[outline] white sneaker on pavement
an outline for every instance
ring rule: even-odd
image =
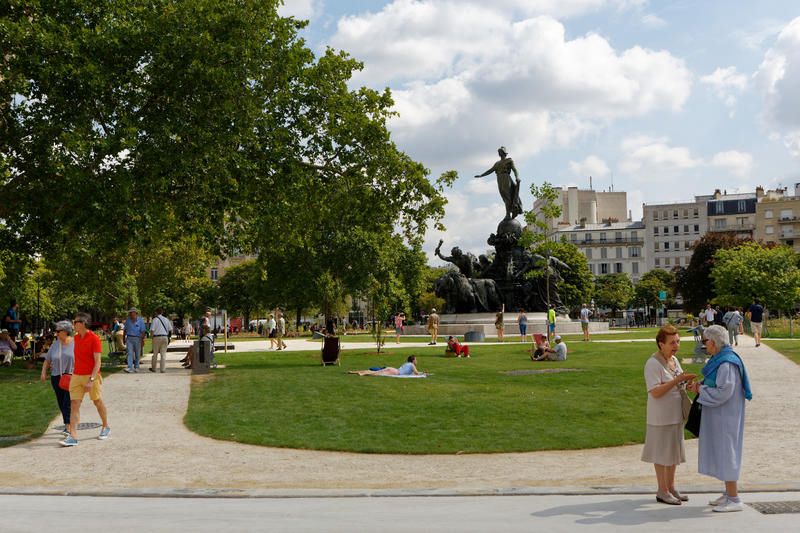
[[[743,504],[740,502],[734,502],[728,499],[724,504],[715,506],[712,510],[714,512],[737,512],[743,510]]]
[[[709,505],[713,506],[717,506],[722,505],[728,501],[727,498],[727,494],[723,493],[721,496],[713,500],[709,501]]]

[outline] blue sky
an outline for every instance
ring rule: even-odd
[[[665,2],[638,0],[287,0],[282,13],[311,21],[304,35],[312,49],[323,50],[327,46],[345,50],[366,65],[353,84],[392,89],[400,116],[389,125],[398,146],[430,169],[433,178],[446,169],[455,169],[461,178],[448,195],[446,233],[431,232],[426,238],[426,251],[431,252],[441,237],[447,249],[455,245],[477,253],[487,250],[485,240],[504,214],[493,177],[471,179],[493,165],[499,145],[507,146],[523,179],[523,205],[531,206],[530,183],[587,187],[590,174],[596,190],[625,190],[634,219],[641,218],[641,203],[683,200],[721,188],[729,192],[754,190],[756,185],[793,187],[800,179],[800,5],[797,1],[695,0]]]

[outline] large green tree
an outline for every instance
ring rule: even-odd
[[[674,294],[675,274],[666,270],[658,269],[654,269],[642,275],[635,285],[635,300],[648,307],[658,308],[669,304],[674,298]],[[666,293],[666,300],[662,301],[659,295],[663,292]]]
[[[754,242],[749,242],[730,249],[721,249],[716,252],[714,268],[711,273],[716,294],[716,301],[723,306],[739,306],[746,307],[754,298],[758,298],[772,309],[783,311],[792,311],[800,300],[800,268],[798,264],[798,255],[788,246],[766,247]]]
[[[682,295],[684,310],[695,313],[704,308],[706,304],[715,299],[716,293],[710,276],[715,263],[715,255],[718,249],[733,248],[744,242],[733,234],[722,232],[709,232],[696,242],[693,248],[693,253],[688,266],[675,270],[676,279],[675,284],[677,291]]]
[[[594,298],[597,306],[610,308],[614,311],[627,308],[634,296],[634,288],[629,276],[625,273],[614,273],[597,276],[595,283]]]
[[[581,304],[591,300],[594,287],[594,278],[589,269],[587,259],[574,244],[563,240],[559,242],[541,242],[533,248],[533,252],[543,256],[550,255],[556,257],[568,266],[568,269],[559,269],[560,279],[556,287],[562,302],[568,307],[572,309],[580,308]],[[530,277],[534,279],[546,276],[544,270],[531,273]]]
[[[440,191],[456,177],[446,172],[435,184],[427,179],[428,170],[395,147],[385,126],[394,106],[390,92],[348,86],[352,75],[362,65],[344,53],[328,50],[317,58],[297,34],[305,23],[277,16],[278,1],[244,2],[233,0],[64,0],[57,2],[8,1],[0,13],[0,129],[0,195],[16,200],[0,204],[0,217],[9,226],[3,235],[48,257],[70,256],[97,257],[100,265],[86,286],[103,291],[85,298],[107,309],[140,297],[128,282],[127,294],[113,286],[137,271],[124,259],[177,224],[209,252],[224,254],[240,251],[258,254],[267,285],[275,288],[274,301],[299,309],[312,301],[324,303],[332,287],[337,297],[371,290],[395,258],[389,249],[399,240],[414,247],[430,222],[442,218],[445,200]]]

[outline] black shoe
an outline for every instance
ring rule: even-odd
[[[155,373],[155,370],[152,368],[148,368],[149,371]]]

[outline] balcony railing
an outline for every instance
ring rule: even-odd
[[[717,227],[713,226],[708,229],[709,232],[752,232],[755,228],[755,224],[738,224],[729,226]]]
[[[597,239],[585,240],[570,240],[569,242],[577,246],[603,246],[626,245],[644,245],[644,237],[638,237],[636,238],[618,238],[602,240]]]

